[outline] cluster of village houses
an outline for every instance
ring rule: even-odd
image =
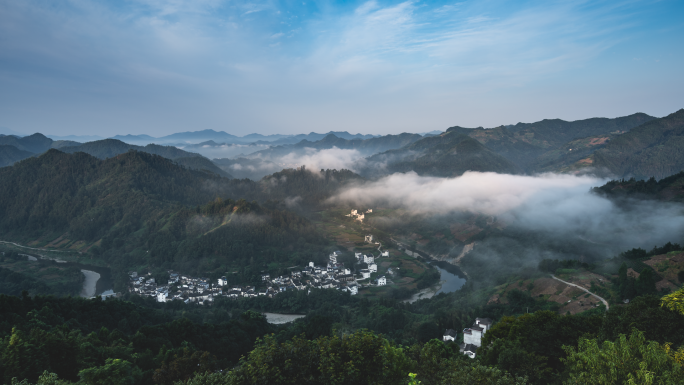
[[[317,266],[312,262],[301,271],[294,271],[288,276],[271,277],[267,273],[261,276],[262,287],[258,289],[253,286],[231,286],[225,276],[218,279],[215,284],[206,278],[198,278],[180,274],[170,271],[168,282],[156,282],[150,273],[141,277],[135,272],[129,273],[130,279],[129,291],[140,295],[154,297],[159,302],[179,300],[189,303],[195,303],[204,304],[213,302],[216,297],[226,297],[232,299],[257,297],[264,296],[272,298],[279,293],[290,290],[335,289],[350,292],[352,296],[358,294],[359,287],[368,286],[383,286],[387,284],[387,278],[382,276],[371,282],[371,274],[378,271],[375,256],[355,253],[357,263],[366,263],[368,268],[360,270],[358,274],[354,274],[341,263],[337,262],[341,252],[334,252],[329,255],[329,259],[325,267]],[[379,255],[387,258],[390,254],[385,251]]]
[[[352,209],[350,214],[346,214],[347,217],[351,217],[361,222],[365,219],[365,215],[367,213],[372,213],[372,209],[369,209],[365,211],[365,213],[363,211],[359,212],[358,210],[354,209]]]
[[[460,346],[460,351],[471,358],[475,357],[477,348],[481,347],[483,335],[492,327],[492,320],[488,318],[476,318],[474,325],[472,327],[463,329],[463,341]],[[443,341],[446,343],[455,342],[458,337],[458,332],[452,329],[447,329],[443,336]]]

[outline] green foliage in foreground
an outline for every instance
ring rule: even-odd
[[[298,337],[280,344],[271,336],[266,336],[249,356],[243,359],[237,368],[225,374],[207,373],[199,375],[186,383],[194,385],[222,384],[227,385],[268,384],[278,385],[295,384],[409,384],[409,373],[417,373],[413,383],[420,383],[424,385],[439,384],[526,384],[525,378],[514,378],[499,369],[487,367],[466,358],[451,346],[445,345],[440,341],[434,340],[422,346],[417,345],[407,348],[390,344],[386,339],[367,331],[360,331],[344,336],[322,337],[312,341]]]
[[[634,329],[629,337],[621,333],[615,342],[607,341],[600,345],[596,339],[581,339],[578,348],[570,347],[565,347],[568,357],[562,361],[565,361],[571,377],[564,383],[569,384],[582,384],[586,383],[597,384],[642,384],[646,385],[659,384],[680,384],[684,382],[684,368],[669,355],[664,347],[653,341],[646,341],[644,333]]]

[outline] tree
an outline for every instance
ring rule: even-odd
[[[654,341],[646,341],[643,332],[634,329],[628,339],[626,335],[621,334],[615,342],[605,341],[601,346],[596,339],[580,339],[578,348],[567,346],[563,347],[568,357],[563,359],[569,372],[569,379],[566,384],[588,383],[593,384],[680,384],[684,379],[684,371],[681,365],[672,358],[664,347]]]
[[[79,376],[84,384],[91,385],[130,385],[135,383],[136,379],[142,376],[139,368],[135,367],[129,362],[125,360],[108,358],[103,366],[85,369],[79,372]]]

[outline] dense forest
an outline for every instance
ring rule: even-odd
[[[409,304],[390,300],[369,301],[335,291],[314,289],[310,295],[295,293],[267,302],[257,298],[237,301],[219,301],[209,308],[177,302],[162,304],[133,296],[128,299],[93,300],[22,295],[18,297],[0,295],[0,373],[5,384],[14,378],[45,384],[57,377],[65,383],[100,384],[106,377],[110,383],[149,384],[187,383],[192,384],[327,384],[331,383],[396,384],[407,383],[438,384],[552,384],[571,383],[583,378],[585,383],[623,383],[648,371],[660,383],[679,383],[684,377],[680,347],[684,344],[684,315],[662,306],[658,297],[642,296],[623,306],[613,307],[604,315],[600,309],[572,316],[541,309],[542,303],[528,297],[506,305],[484,304],[479,291],[467,287],[460,291]],[[458,329],[471,325],[476,316],[487,316],[497,320],[473,360],[458,352],[458,344],[442,342],[439,338],[446,327]],[[307,316],[293,323],[279,326],[268,324],[260,313],[249,309],[308,312]],[[610,370],[610,361],[598,365],[592,364],[611,357],[611,349],[628,352],[619,370]],[[611,375],[613,379],[600,382],[601,375]],[[518,306],[532,305],[528,314]],[[416,373],[412,381],[408,373]]]

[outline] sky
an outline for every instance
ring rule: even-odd
[[[489,0],[454,2],[388,1],[314,1],[128,0],[106,1],[71,0],[45,1],[0,0],[0,127],[26,134],[37,132],[54,135],[87,135],[146,134],[158,137],[176,132],[211,129],[236,135],[343,131],[378,134],[443,130],[451,126],[488,127],[557,118],[568,120],[624,116],[641,111],[659,118],[684,107],[684,4],[681,0],[579,1],[505,1]]]

